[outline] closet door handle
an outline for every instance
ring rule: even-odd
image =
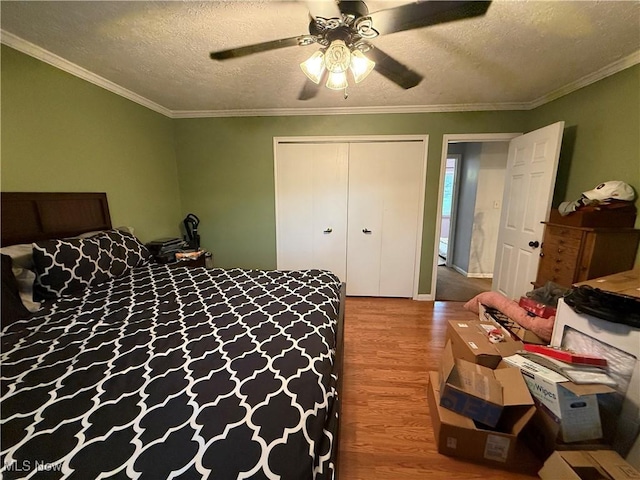
[[[329,234],[332,233],[332,228],[328,228],[322,232],[325,234]]]
[[[365,234],[371,234],[372,232],[372,231],[366,228],[365,228],[361,231]]]

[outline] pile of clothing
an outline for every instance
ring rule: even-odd
[[[582,193],[581,197],[574,201],[561,203],[558,208],[560,214],[564,216],[568,215],[576,211],[588,208],[608,209],[627,208],[634,208],[633,203],[636,197],[635,192],[631,186],[621,181],[615,180],[605,182],[600,184],[593,189]]]

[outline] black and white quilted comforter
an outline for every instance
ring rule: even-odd
[[[46,311],[7,327],[2,334],[1,392],[2,478],[58,478],[233,479],[239,478],[326,479],[335,476],[332,454],[337,417],[336,375],[333,371],[340,286],[338,278],[324,271],[268,271],[172,268],[160,265],[148,265],[134,269],[130,274],[89,289],[77,296],[58,299]]]

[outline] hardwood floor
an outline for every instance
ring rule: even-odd
[[[437,370],[441,353],[444,346],[447,320],[475,317],[463,308],[461,302],[422,302],[405,299],[392,299],[348,297],[345,306],[344,366],[339,480],[350,480],[471,479],[477,478],[496,479],[529,479],[533,476],[499,470],[438,454],[434,440],[427,399],[428,371]]]

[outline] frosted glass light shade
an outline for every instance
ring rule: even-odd
[[[348,84],[347,80],[347,76],[345,72],[330,72],[326,83],[326,87],[333,90],[342,90],[347,88]]]
[[[358,83],[365,79],[371,72],[375,68],[375,63],[367,58],[362,52],[358,50],[354,50],[351,54],[351,62],[350,67],[354,77],[355,82]]]
[[[334,73],[339,73],[346,72],[350,65],[351,61],[351,53],[348,47],[343,40],[338,39],[331,42],[330,46],[328,47],[324,56],[324,62],[328,71]]]
[[[324,57],[322,51],[318,50],[310,57],[304,62],[300,64],[301,69],[310,80],[319,85],[323,74],[325,70]]]

